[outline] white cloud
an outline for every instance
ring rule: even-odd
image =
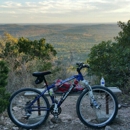
[[[5,2],[4,4],[0,5],[0,7],[7,8],[11,8],[16,7],[14,8],[18,7],[21,7],[23,5],[20,3],[9,1]]]
[[[129,0],[85,0],[41,0],[31,0],[28,2],[27,2],[24,0],[17,0],[17,2],[13,0],[11,1],[6,1],[6,0],[2,3],[1,1],[0,4],[0,13],[3,17],[4,15],[9,17],[11,17],[9,18],[16,16],[20,18],[19,14],[20,15],[25,15],[26,18],[29,22],[29,18],[36,18],[40,21],[41,20],[37,18],[45,18],[49,20],[52,17],[62,19],[62,21],[67,21],[67,18],[73,21],[75,21],[77,17],[77,21],[79,21],[81,18],[82,22],[84,19],[84,22],[89,20],[90,19],[95,21],[95,18],[99,16],[98,15],[103,18],[105,22],[106,19],[107,21],[106,14],[110,14],[108,19],[112,19],[113,18],[113,14],[115,14],[114,18],[115,17],[119,16],[121,12],[127,13],[124,15],[129,17],[127,18],[126,16],[126,19],[130,18],[128,13],[130,13],[130,4]],[[55,19],[56,22],[59,19]],[[99,21],[101,20],[99,19],[98,19]],[[1,19],[0,21],[1,23]]]
[[[47,1],[39,2],[41,1],[37,2],[26,2],[23,4],[16,2],[6,2],[1,5],[0,4],[0,8],[6,9],[10,9],[17,10],[17,14],[20,10],[20,12],[24,9],[26,9],[27,12],[31,12],[32,10],[32,14],[34,10],[38,10],[33,13],[36,13],[41,12],[46,13],[48,10],[48,13],[63,13],[77,11],[87,10],[91,10],[96,9],[96,7],[92,5],[88,5],[90,4],[84,1],[75,1],[77,2],[73,1],[67,0],[68,1],[64,0],[62,1]]]

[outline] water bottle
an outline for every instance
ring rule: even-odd
[[[105,87],[105,81],[103,77],[102,77],[100,81],[100,85]]]

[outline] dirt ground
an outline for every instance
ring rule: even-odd
[[[69,96],[66,100],[62,105],[62,111],[60,115],[59,116],[59,121],[56,123],[54,123],[51,121],[52,117],[50,114],[49,118],[44,125],[42,125],[38,128],[34,130],[38,130],[73,130],[92,130],[92,129],[86,126],[84,126],[78,118],[76,112],[76,102],[78,98],[78,96]],[[119,107],[117,118],[115,119],[113,123],[106,127],[101,129],[102,130],[130,130],[130,96],[124,95],[122,95],[118,97]],[[2,116],[1,114],[0,130],[26,130],[24,129],[19,128],[12,123],[8,117],[7,113],[5,112]]]

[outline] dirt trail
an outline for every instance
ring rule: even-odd
[[[60,115],[59,116],[59,122],[55,123],[54,123],[51,121],[52,117],[51,115],[44,125],[42,125],[38,128],[34,130],[37,130],[56,130],[91,130],[91,128],[84,126],[78,118],[76,112],[76,104],[78,97],[79,96],[69,96],[62,105],[62,111]],[[106,127],[100,130],[130,130],[130,100],[128,100],[130,97],[128,96],[125,98],[121,96],[117,98],[120,105],[121,104],[119,107],[117,118],[115,119],[113,123]],[[0,130],[25,130],[20,128],[19,128],[12,123],[8,117],[7,113],[5,112],[1,117],[2,121],[0,123]]]

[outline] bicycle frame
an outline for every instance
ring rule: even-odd
[[[74,79],[75,79],[73,83],[72,85],[71,83],[71,86],[67,92],[63,94],[62,98],[60,100],[57,104],[57,107],[60,107],[63,102],[67,97],[70,93],[73,88],[81,81],[84,80],[83,76],[80,72],[78,75],[74,75],[62,81],[59,85],[59,86],[65,83],[66,82],[70,81]],[[51,95],[50,93],[50,89],[53,89],[55,86],[55,84],[49,85],[49,87],[46,83],[46,88],[43,92],[42,91],[40,95],[36,96],[36,98],[32,101],[28,107],[30,107],[37,101],[38,101],[41,96],[43,96],[48,90],[48,93],[52,102],[52,104],[55,104],[55,99],[54,95]],[[30,110],[33,111],[39,111],[35,109],[36,110]],[[34,105],[33,108],[36,108]],[[44,109],[47,110],[51,110],[49,109]],[[40,108],[38,107],[37,107],[38,109]]]
[[[12,95],[9,101],[10,102],[7,111],[8,109],[8,114],[13,123],[17,125],[19,127],[27,129],[31,129],[36,128],[42,124],[48,119],[49,115],[50,114],[51,114],[55,117],[51,118],[57,121],[59,115],[61,114],[62,110],[61,105],[70,94],[75,94],[75,92],[79,90],[81,92],[78,98],[76,105],[76,109],[77,115],[81,122],[85,125],[94,128],[101,128],[107,125],[113,121],[117,114],[118,110],[118,102],[115,96],[114,95],[108,88],[100,86],[101,85],[96,85],[92,87],[91,86],[87,80],[85,80],[81,72],[82,68],[88,68],[90,67],[86,64],[82,63],[76,63],[77,67],[78,65],[77,70],[78,74],[65,79],[66,80],[58,80],[54,83],[50,85],[48,85],[47,80],[46,82],[45,76],[51,74],[51,71],[35,72],[34,71],[32,75],[36,77],[35,83],[40,85],[41,81],[45,83],[45,88],[46,89],[41,92],[33,88],[24,88],[17,91],[13,94]],[[67,91],[63,91],[62,95],[61,96],[57,101],[55,93],[56,94],[61,93],[64,89],[57,89],[61,87],[63,87],[61,86],[68,87]],[[82,89],[78,89],[79,82],[81,82]],[[51,90],[56,87],[57,91],[56,89],[54,95]],[[48,97],[45,96],[46,92],[48,92]],[[65,84],[65,83],[69,81],[71,81],[71,83]],[[48,98],[50,98],[50,104]],[[21,113],[18,112],[20,111]]]

